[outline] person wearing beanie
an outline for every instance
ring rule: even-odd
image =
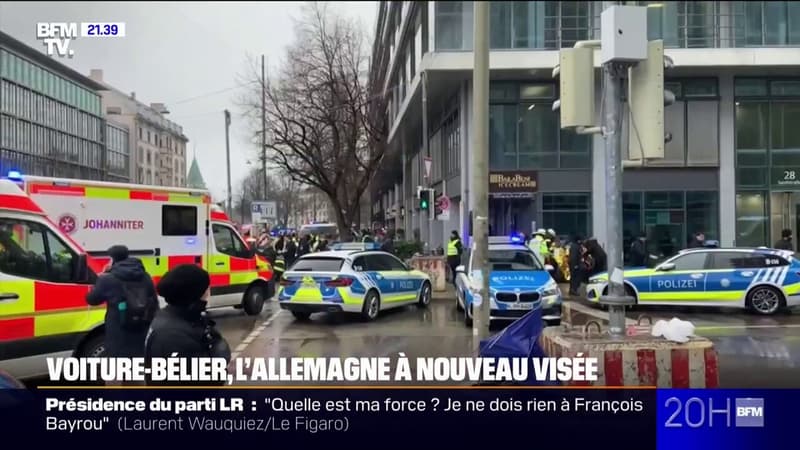
[[[229,362],[231,358],[231,352],[228,344],[216,328],[215,323],[206,316],[207,301],[210,295],[210,276],[205,270],[195,265],[186,264],[177,266],[171,270],[158,282],[157,290],[167,303],[153,322],[145,343],[145,359],[175,357],[184,358],[207,357],[224,358]],[[185,385],[187,382],[149,381],[148,385]],[[197,384],[208,385],[208,381]]]
[[[139,259],[130,257],[128,248],[117,244],[107,250],[111,260],[97,280],[96,284],[86,297],[87,304],[95,306],[106,303],[105,330],[105,352],[102,356],[115,357],[144,357],[144,341],[150,324],[159,308],[155,287],[153,282]]]

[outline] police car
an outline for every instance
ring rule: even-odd
[[[543,319],[550,324],[560,322],[562,299],[560,289],[549,273],[555,269],[549,265],[544,265],[524,243],[523,238],[513,237],[489,237],[490,293],[490,321],[501,321],[514,320],[537,308],[543,308]],[[470,252],[468,265],[456,267],[456,305],[458,310],[464,312],[464,321],[467,326],[472,326],[474,291],[480,276],[479,272],[473,274],[474,252]]]
[[[653,268],[625,269],[625,291],[640,304],[727,307],[745,308],[759,314],[770,315],[784,308],[800,305],[800,262],[793,252],[762,248],[697,248],[683,251]],[[587,297],[590,302],[599,302],[599,297],[607,291],[607,273],[590,278],[587,288]]]
[[[281,308],[290,311],[297,320],[306,320],[315,312],[342,312],[359,313],[365,321],[373,321],[382,310],[413,304],[423,307],[429,306],[432,296],[432,285],[429,277],[426,273],[412,269],[390,253],[371,250],[338,250],[307,254],[298,259],[281,278],[278,299]]]

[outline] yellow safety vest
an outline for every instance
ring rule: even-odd
[[[447,256],[458,256],[458,250],[457,245],[460,241],[459,239],[455,239],[448,242],[447,249]]]
[[[550,252],[549,246],[547,241],[545,240],[541,240],[539,246],[540,244],[540,251],[543,257],[544,256],[549,256]]]

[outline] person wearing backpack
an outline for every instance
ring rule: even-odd
[[[159,304],[154,283],[139,259],[130,257],[128,248],[121,245],[111,246],[108,252],[111,258],[111,262],[97,280],[96,284],[86,297],[87,304],[95,306],[106,303],[105,330],[105,351],[102,356],[115,357],[143,357],[145,339],[150,325],[159,309]]]

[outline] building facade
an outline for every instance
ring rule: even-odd
[[[110,121],[106,121],[106,128],[107,169],[108,169],[107,177],[110,181],[125,182],[130,182],[130,143],[129,130],[123,125],[116,124]]]
[[[133,182],[142,184],[181,187],[186,186],[187,166],[186,146],[188,139],[183,133],[182,127],[166,118],[169,112],[163,103],[154,103],[147,105],[136,100],[135,93],[125,94],[104,83],[102,70],[91,70],[90,78],[103,86],[100,92],[108,120],[126,126],[129,130],[129,144],[131,151],[130,177]]]
[[[93,180],[104,180],[117,162],[109,159],[105,146],[105,136],[106,128],[102,117],[101,96],[95,91],[102,86],[38,51],[27,46],[8,35],[0,32],[0,172],[4,175],[10,170],[18,170],[24,174]]]
[[[648,5],[648,31],[652,39],[662,38],[675,67],[667,71],[667,88],[677,95],[677,102],[665,108],[665,129],[672,135],[663,159],[625,170],[623,178],[624,235],[628,241],[642,231],[648,235],[652,251],[669,255],[686,246],[691,235],[698,230],[727,246],[772,245],[785,227],[800,232],[800,181],[794,182],[800,171],[800,126],[800,87],[800,9],[792,2],[699,1],[695,2],[624,2]],[[558,50],[580,41],[600,38],[600,11],[614,2],[531,2],[490,2],[490,223],[492,233],[531,232],[535,227],[553,228],[560,234],[595,235],[602,242],[606,233],[605,158],[603,137],[579,135],[560,128],[558,112],[550,108],[559,95],[559,84],[550,74],[558,61]],[[384,170],[373,184],[373,212],[396,227],[412,231],[437,248],[452,229],[470,235],[473,97],[472,92],[472,2],[380,2],[369,82],[375,95],[387,95],[390,154],[385,161],[397,170]],[[417,211],[416,187],[429,185],[450,199],[449,217],[430,223]],[[599,115],[603,90],[598,82],[596,103]],[[430,178],[424,177],[428,157],[431,162]],[[622,157],[629,157],[625,142]]]

